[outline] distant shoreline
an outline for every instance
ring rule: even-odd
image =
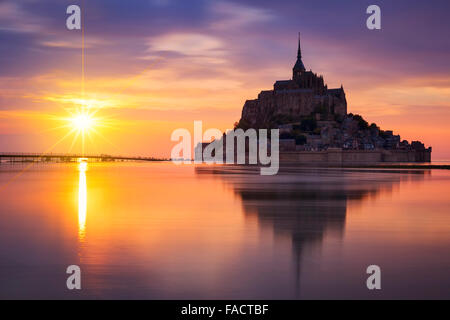
[[[406,164],[408,163],[400,164],[397,163],[389,164],[384,163],[380,164],[365,164],[357,165],[359,164],[337,165],[330,164],[316,165],[310,165],[290,163],[284,163],[279,166],[282,167],[288,167],[293,166],[291,167],[313,168],[334,168],[353,169],[351,168],[360,169],[395,169],[435,169],[450,170],[450,164],[439,164],[425,163],[421,164],[416,163]]]
[[[349,167],[358,168],[382,168],[403,169],[437,169],[450,170],[450,164],[448,165],[444,165],[422,164],[424,165],[416,164],[407,165],[409,164],[400,165],[398,164],[388,165],[384,164],[382,165],[361,166],[353,166]]]
[[[392,169],[425,169],[450,170],[450,161],[435,161],[438,162],[449,162],[449,164],[438,164],[426,163],[420,164],[416,163],[408,164],[399,164],[395,163],[391,164],[377,164],[359,165],[355,164],[341,165],[326,164],[318,165],[310,165],[302,163],[280,163],[280,168],[287,168],[291,167],[293,168],[316,169]],[[21,165],[33,163],[38,164],[57,164],[74,163],[72,162],[57,162],[25,161],[19,161],[15,162],[0,162],[0,164],[15,165]],[[172,162],[172,159],[155,159],[151,160],[147,159],[139,159],[141,160],[125,161],[110,161],[106,163],[118,163],[135,162],[139,163],[160,162]],[[258,165],[240,164],[215,164],[212,166],[231,166],[258,167]],[[100,161],[95,161],[91,163],[103,163]],[[204,165],[208,166],[208,164],[203,163],[200,165]]]

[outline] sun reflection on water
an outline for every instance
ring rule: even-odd
[[[87,188],[86,179],[87,163],[86,159],[79,159],[79,163],[78,167],[79,173],[79,182],[78,205],[78,222],[79,228],[78,232],[79,240],[83,241],[85,237],[86,222],[87,202]]]

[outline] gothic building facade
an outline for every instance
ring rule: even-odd
[[[329,89],[324,82],[323,76],[319,76],[311,71],[307,71],[303,63],[300,41],[299,37],[297,60],[293,68],[293,72],[292,79],[276,81],[273,90],[261,91],[256,100],[247,100],[243,108],[241,121],[243,120],[249,127],[258,128],[264,127],[273,122],[273,119],[297,119],[302,116],[307,116],[317,112],[332,115],[347,115],[347,104],[345,94],[343,87],[335,89]]]

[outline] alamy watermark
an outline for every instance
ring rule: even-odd
[[[375,289],[380,290],[381,288],[381,268],[377,265],[371,265],[367,267],[366,272],[366,273],[370,275],[367,279],[366,281],[366,285],[369,290],[373,290]]]
[[[381,10],[379,6],[377,5],[371,5],[366,9],[366,13],[371,15],[367,18],[366,23],[366,25],[369,30],[380,30],[381,28]]]
[[[69,5],[66,10],[66,13],[71,15],[67,17],[66,21],[66,25],[67,29],[72,30],[80,30],[81,28],[81,10],[79,6],[77,5]]]
[[[81,290],[81,270],[79,266],[77,265],[71,265],[67,267],[66,272],[66,273],[71,275],[66,279],[66,285],[69,290]]]
[[[203,134],[203,128],[202,121],[194,121],[194,131],[193,140],[189,130],[182,128],[177,129],[172,132],[171,141],[179,141],[172,149],[171,154],[171,158],[174,163],[178,164],[182,163],[189,164],[193,162],[197,164],[203,163],[212,164],[244,164],[261,165],[260,172],[261,175],[274,175],[278,173],[279,167],[279,129],[249,129],[245,131],[241,129],[228,130],[225,134],[218,129],[213,128],[206,130]],[[194,157],[192,160],[192,148],[194,151]],[[211,141],[206,143],[202,141]]]

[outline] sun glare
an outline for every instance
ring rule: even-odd
[[[55,116],[54,119],[58,121],[63,121],[62,125],[49,129],[50,130],[68,129],[68,132],[54,144],[51,148],[52,149],[63,141],[72,136],[72,141],[68,150],[69,154],[74,147],[80,147],[81,154],[84,155],[88,150],[88,144],[95,149],[99,147],[98,140],[93,139],[97,137],[115,147],[117,147],[104,136],[105,130],[116,128],[116,121],[110,116],[99,116],[100,108],[82,105],[72,109],[65,108],[69,114],[65,117],[61,117]]]
[[[71,119],[71,123],[74,129],[85,132],[91,129],[95,126],[95,119],[90,115],[86,113],[85,114],[81,114],[77,115]]]

